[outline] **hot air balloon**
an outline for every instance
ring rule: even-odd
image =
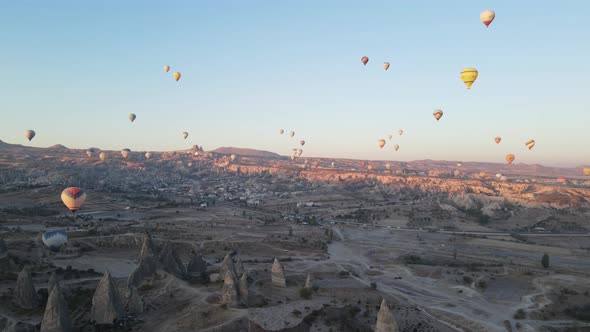
[[[163,69],[165,72],[169,72],[170,68],[170,66],[169,65],[165,65],[164,64]]]
[[[134,113],[130,113],[128,116],[128,119],[132,122],[134,122],[135,118],[136,120],[136,115]]]
[[[336,164],[335,162],[331,162],[331,167],[334,168]]]
[[[365,167],[367,163],[364,161],[359,161],[359,163],[358,163],[360,167]]]
[[[505,157],[505,158],[509,165],[510,164],[515,160],[515,155],[513,154],[507,154]]]
[[[296,159],[295,158],[295,155],[291,155],[290,158],[292,160]]]
[[[238,158],[237,157],[235,154],[232,154],[230,157],[231,160],[234,161]]]
[[[462,162],[457,162],[456,166],[457,164],[457,167],[460,167],[458,168],[462,167]]]
[[[484,23],[486,27],[488,27],[490,23],[494,20],[495,16],[495,12],[492,10],[488,10],[490,9],[486,10],[485,10],[480,13],[480,20]]]
[[[583,170],[583,174],[589,176],[590,176],[590,167],[584,167]]]
[[[53,251],[59,251],[62,246],[67,242],[68,238],[66,232],[62,230],[52,230],[42,233],[42,241],[45,246],[49,249]]]
[[[393,147],[395,151],[398,151],[399,149],[399,145],[398,144],[394,144]]]
[[[297,157],[300,157],[302,155],[303,151],[302,149],[297,149]]]
[[[386,163],[385,167],[386,167],[387,170],[390,170],[391,168],[391,164],[390,163]]]
[[[283,129],[280,129],[279,132],[281,135],[285,132],[284,131]]]
[[[498,173],[494,176],[498,179],[500,179],[502,176],[502,174],[500,173]]]
[[[106,162],[107,156],[106,152],[101,152],[99,155],[100,160],[104,162],[105,160]]]
[[[24,136],[30,141],[36,136],[36,134],[34,130],[27,130],[24,132]]]
[[[526,148],[527,147],[530,151],[535,145],[535,141],[533,139],[529,139],[525,141]]]
[[[392,134],[388,134],[387,136],[388,140],[391,140],[393,136]]]
[[[303,146],[305,145],[305,140],[300,140],[300,145]]]
[[[121,154],[125,160],[126,159],[129,157],[131,150],[127,148],[126,148],[122,150],[121,149]]]
[[[398,129],[398,133],[400,136],[403,135],[404,131],[400,129],[399,131]]]
[[[460,77],[468,89],[470,89],[473,83],[477,78],[478,77],[478,73],[477,69],[470,67],[466,67],[468,68],[463,68],[463,69],[460,74]]]
[[[388,62],[384,62],[384,66],[383,64],[385,70],[387,71],[389,69],[390,65],[390,63]]]
[[[84,202],[86,198],[86,194],[81,188],[75,187],[69,187],[62,191],[61,196],[62,201],[70,211],[75,212],[81,207]]]
[[[374,166],[372,165],[368,165],[367,168],[370,172],[371,171],[374,169]]]
[[[295,132],[294,131],[290,131],[289,135],[291,138],[295,136]]]
[[[294,148],[295,149],[291,149],[291,154],[292,156],[296,156],[297,154],[297,152],[298,150]]]
[[[188,132],[185,131],[181,133],[181,134],[184,140],[185,139],[188,137],[188,134],[189,136]]]
[[[502,140],[501,137],[495,137],[494,140],[496,144],[499,144],[501,141]]]
[[[386,142],[384,139],[381,139],[377,140],[377,145],[381,148],[383,148],[385,146]]]
[[[89,158],[90,157],[94,156],[97,151],[97,149],[95,148],[89,148],[86,150],[86,154]]]
[[[181,77],[181,73],[177,72],[175,72],[173,73],[173,77],[176,81],[180,81],[179,80]]]
[[[362,65],[366,65],[368,63],[369,59],[367,56],[363,56],[361,59],[361,62],[364,64]]]
[[[506,181],[509,179],[505,176],[501,176],[500,179],[502,181]]]
[[[433,114],[433,115],[437,121],[440,120],[440,119],[443,115],[443,111],[441,109],[437,109],[435,110],[434,110],[432,114]]]
[[[149,160],[149,158],[150,160],[152,155],[151,152],[146,152],[144,156],[145,156],[145,158]]]

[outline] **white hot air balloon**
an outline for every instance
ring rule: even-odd
[[[62,230],[50,230],[52,231],[47,231],[42,234],[42,241],[45,246],[49,249],[53,251],[59,251],[62,246],[67,242],[68,238],[66,232]]]
[[[150,152],[146,152],[145,154],[145,158],[149,160],[150,158],[151,160],[152,154],[151,152]]]
[[[181,134],[183,138],[184,139],[186,140],[189,134],[187,134],[189,133],[185,131],[181,133]]]
[[[289,135],[292,139],[295,135],[295,132],[294,131],[290,131]]]
[[[383,148],[385,146],[386,142],[384,139],[381,139],[377,140],[377,145],[381,148]]]
[[[393,147],[395,151],[398,151],[399,149],[399,145],[398,144],[394,144]]]
[[[234,154],[233,153],[230,157],[231,161],[235,161],[237,158],[238,157]]]
[[[391,140],[393,136],[392,134],[388,134],[387,136],[388,140]]]

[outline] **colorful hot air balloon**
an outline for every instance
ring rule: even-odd
[[[150,160],[152,156],[151,152],[146,152],[144,156],[145,156],[145,158],[149,160],[149,158]]]
[[[127,148],[126,148],[122,150],[121,149],[121,154],[125,160],[126,159],[129,157],[131,150]]]
[[[502,140],[501,137],[495,137],[494,140],[496,144],[499,144],[501,141]]]
[[[34,130],[27,130],[24,132],[24,136],[30,141],[36,136],[36,134]]]
[[[384,66],[383,64],[385,70],[387,71],[389,69],[390,65],[390,63],[388,62],[384,62]]]
[[[467,68],[463,68],[463,69],[460,74],[460,77],[468,89],[470,89],[473,83],[477,78],[478,76],[478,72],[476,68],[468,67]]]
[[[457,164],[457,167],[460,167],[458,168],[462,167],[462,162],[457,162],[456,166]]]
[[[128,116],[128,119],[132,122],[134,122],[135,118],[136,120],[136,115],[134,113],[130,113]]]
[[[281,135],[285,132],[284,131],[283,129],[280,129],[279,132]]]
[[[66,232],[62,230],[52,230],[42,233],[42,241],[45,246],[49,249],[53,251],[59,251],[62,246],[67,242],[68,238]]]
[[[495,12],[492,10],[488,10],[485,10],[480,13],[480,19],[483,24],[485,24],[486,27],[488,27],[490,23],[494,20],[495,16]]]
[[[367,56],[363,56],[361,59],[361,62],[364,64],[362,65],[366,65],[368,63],[369,59]]]
[[[513,154],[507,154],[505,157],[505,158],[509,165],[510,164],[515,160],[515,155]]]
[[[393,136],[392,134],[388,134],[387,136],[388,140],[391,140]]]
[[[169,65],[165,65],[164,64],[163,69],[165,72],[169,72],[170,68],[170,66]]]
[[[440,120],[440,119],[443,115],[443,111],[441,109],[437,109],[435,110],[434,110],[432,114],[433,114],[433,115],[437,121]]]
[[[395,151],[398,151],[399,149],[399,145],[398,144],[394,144],[393,147]]]
[[[189,134],[187,134],[189,133],[185,131],[181,133],[182,136],[185,140],[187,138]]]
[[[383,148],[385,146],[386,142],[384,139],[381,139],[377,140],[377,145],[381,148]]]
[[[176,81],[180,81],[179,80],[181,77],[181,73],[177,72],[175,72],[173,73],[173,77]]]
[[[372,165],[368,165],[367,168],[370,172],[371,171],[374,169],[374,166]]]
[[[300,140],[300,145],[303,146],[305,145],[305,140]]]
[[[235,154],[232,154],[230,157],[231,160],[234,161],[238,158],[237,157]]]
[[[62,191],[61,196],[62,201],[70,211],[75,212],[81,207],[84,202],[86,198],[86,194],[81,188],[75,187],[69,187]]]
[[[404,131],[400,129],[399,131],[398,129],[398,133],[400,136],[403,135]]]
[[[583,174],[587,176],[590,176],[590,167],[584,167],[583,170]]]
[[[525,142],[526,147],[530,150],[535,146],[535,141],[532,139],[527,139]]]
[[[107,156],[106,152],[101,152],[99,155],[100,160],[104,162],[105,160],[106,162]]]
[[[289,135],[291,138],[295,136],[295,132],[294,131],[290,131]]]

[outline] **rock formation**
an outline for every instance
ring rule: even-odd
[[[240,301],[244,306],[248,306],[249,304],[249,290],[248,277],[247,273],[244,272],[241,277],[239,281],[239,293]]]
[[[286,280],[283,268],[277,258],[275,258],[272,267],[271,274],[272,284],[273,286],[282,287],[286,287]]]
[[[201,255],[195,254],[194,254],[188,264],[186,269],[187,275],[190,279],[200,279],[207,270],[207,262],[203,259]]]
[[[107,271],[99,283],[93,296],[90,320],[96,322],[96,324],[112,324],[115,319],[121,319],[123,315],[123,308],[119,292],[113,281],[109,272]]]
[[[39,304],[39,299],[35,289],[31,275],[29,269],[25,267],[19,274],[18,277],[16,287],[14,293],[14,303],[24,309],[31,309],[36,308]]]
[[[154,257],[156,256],[156,252],[153,244],[151,239],[151,235],[146,231],[144,234],[143,238],[143,242],[142,246],[138,260],[139,264],[146,257]]]
[[[55,272],[53,272],[48,282],[48,285],[47,290],[49,295],[50,295],[53,289],[58,283],[58,278]]]
[[[307,276],[304,288],[311,289],[313,285],[312,281],[312,277],[310,273],[308,273]]]
[[[237,276],[235,268],[234,263],[228,252],[224,258],[221,268],[219,272],[219,281],[223,281],[225,277],[226,272],[229,271],[233,274],[234,279],[237,279]]]
[[[8,251],[6,244],[3,238],[4,237],[0,237],[0,258],[6,255],[7,255]]]
[[[3,238],[1,236],[0,239],[0,273],[7,270],[9,266],[9,259],[7,247],[5,242]]]
[[[235,267],[236,276],[241,276],[245,271],[243,263],[240,257],[236,262]]]
[[[72,325],[68,307],[63,296],[59,284],[56,280],[50,292],[41,325],[41,332],[67,332],[72,331]]]
[[[133,287],[138,288],[148,281],[156,276],[159,266],[159,261],[155,257],[151,256],[147,256],[142,259],[138,265],[128,278],[128,287],[131,288]]]
[[[230,271],[226,271],[225,274],[224,281],[221,292],[221,299],[219,303],[229,305],[238,305],[238,291],[234,275]]]
[[[176,250],[170,242],[167,242],[162,250],[160,254],[160,262],[162,265],[164,270],[180,279],[186,279],[186,274],[185,267],[178,255]]]
[[[143,313],[144,305],[144,304],[141,298],[137,289],[137,288],[133,287],[129,289],[129,291],[126,308],[127,307],[127,312],[134,314],[139,314]]]
[[[399,330],[396,322],[384,298],[383,299],[378,313],[376,326],[375,328],[375,332],[398,332]]]

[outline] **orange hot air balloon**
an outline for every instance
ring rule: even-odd
[[[175,72],[173,73],[173,77],[176,81],[180,81],[179,80],[181,77],[181,73],[177,72]]]
[[[170,66],[169,65],[165,65],[164,64],[163,69],[165,72],[169,72],[170,68]]]
[[[590,167],[584,167],[583,170],[583,174],[587,176],[590,176]]]
[[[82,206],[85,201],[86,197],[86,193],[80,188],[76,187],[69,187],[62,191],[61,196],[62,201],[65,205],[70,211],[75,212]]]
[[[495,137],[494,140],[496,144],[499,144],[501,141],[502,140],[501,137]]]
[[[507,154],[505,157],[505,158],[509,165],[510,164],[515,160],[515,155],[513,154]]]
[[[440,120],[440,119],[443,115],[443,111],[439,109],[435,109],[437,110],[434,110],[432,114],[433,114],[433,115],[437,121]]]
[[[369,59],[367,56],[363,56],[361,59],[361,62],[364,64],[362,65],[366,65],[368,63]]]
[[[385,146],[386,142],[384,139],[381,139],[377,140],[377,145],[381,148],[383,148]]]
[[[368,165],[367,167],[369,171],[372,171],[374,168],[374,166],[372,165]]]

